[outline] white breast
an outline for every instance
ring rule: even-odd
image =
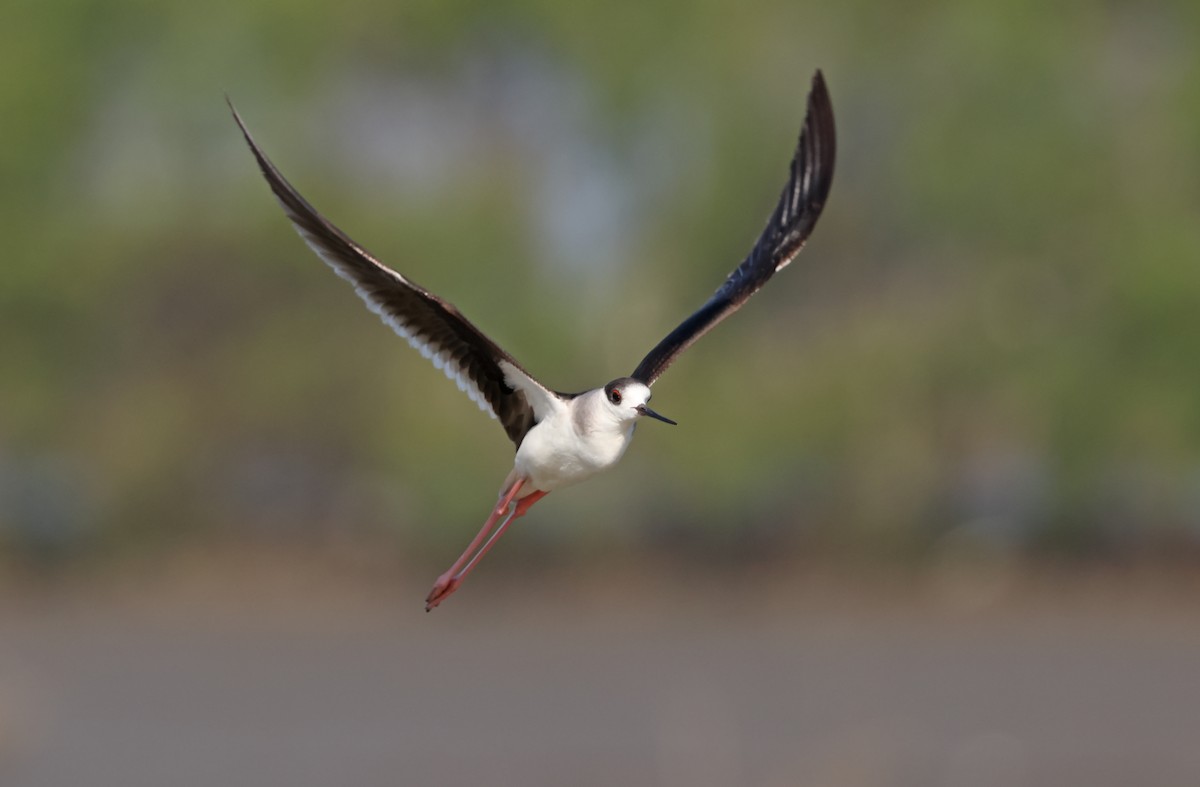
[[[622,423],[608,417],[602,406],[603,391],[590,391],[570,401],[533,427],[526,435],[516,454],[515,469],[517,474],[529,478],[534,488],[548,492],[581,481],[613,465],[621,458],[632,439],[634,422]]]

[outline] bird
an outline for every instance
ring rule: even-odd
[[[631,373],[581,393],[563,393],[547,387],[447,301],[384,264],[315,209],[291,185],[258,146],[228,95],[227,104],[262,174],[291,224],[311,249],[340,276],[349,281],[366,306],[455,383],[474,402],[501,425],[517,450],[513,465],[482,528],[455,562],[437,578],[424,603],[427,613],[451,596],[510,525],[548,493],[584,480],[616,464],[627,451],[639,420],[648,418],[676,426],[674,421],[649,407],[653,384],[686,349],[741,306],[800,253],[822,212],[832,184],[836,151],[834,116],[824,76],[818,69],[811,79],[805,116],[782,195],[752,249],[709,299],[650,350]]]

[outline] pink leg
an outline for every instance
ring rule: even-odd
[[[530,507],[548,493],[540,490],[532,493],[528,496],[517,501],[517,506],[512,519],[519,518],[525,514]]]
[[[496,540],[505,532],[511,521],[523,515],[534,502],[545,496],[546,492],[537,491],[517,502],[513,510],[508,512],[518,492],[525,483],[525,479],[518,478],[506,492],[472,542],[451,567],[438,578],[426,601],[426,612],[437,606],[445,599],[454,592],[479,561],[490,549]],[[501,517],[505,517],[493,534],[492,529]]]

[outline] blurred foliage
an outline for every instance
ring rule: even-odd
[[[783,3],[650,3],[259,1],[164,4],[133,0],[15,0],[16,22],[0,28],[0,194],[7,254],[0,268],[0,545],[33,555],[164,544],[195,535],[394,540],[398,549],[462,542],[486,512],[512,458],[502,431],[367,312],[290,231],[254,168],[222,101],[227,91],[275,162],[323,212],[397,268],[452,300],[553,388],[578,391],[629,371],[648,348],[704,299],[751,245],[781,186],[812,69],[824,68],[838,113],[840,156],[832,201],[801,260],[681,361],[656,388],[656,407],[681,422],[676,430],[648,423],[620,469],[542,504],[515,538],[557,540],[584,550],[698,544],[725,554],[786,545],[917,555],[953,535],[1004,548],[1123,549],[1196,544],[1200,534],[1200,13],[1197,3]]]

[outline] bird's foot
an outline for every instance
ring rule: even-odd
[[[458,589],[463,580],[463,576],[455,576],[452,572],[448,571],[438,577],[426,600],[425,609],[427,613],[439,605],[442,601]]]

